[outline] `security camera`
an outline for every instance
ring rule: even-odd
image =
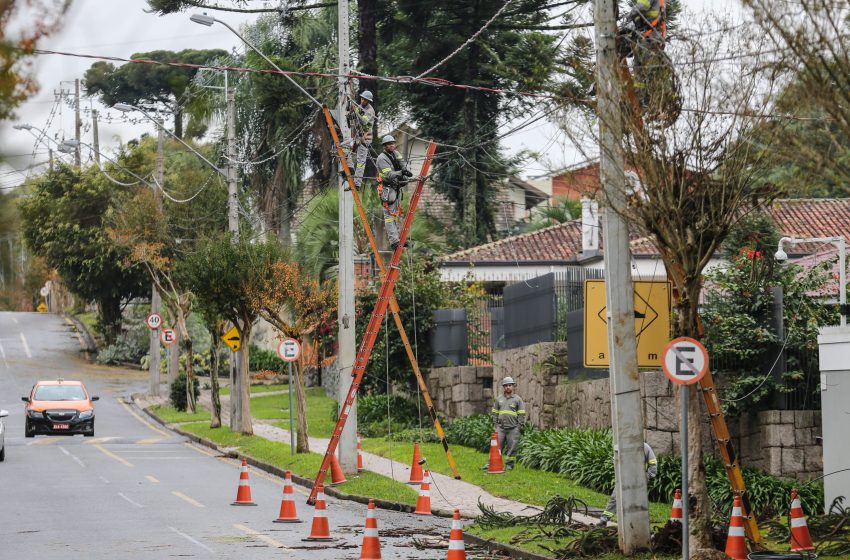
[[[786,252],[784,250],[780,249],[775,253],[774,257],[776,261],[780,262],[784,262],[788,260],[788,256]]]

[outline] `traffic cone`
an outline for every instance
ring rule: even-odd
[[[420,442],[414,442],[414,449],[410,475],[408,483],[411,484],[421,484],[423,480],[423,470],[420,463],[421,457]]]
[[[357,434],[357,471],[362,473],[363,469],[363,464],[362,451],[361,440],[359,432]]]
[[[734,499],[727,539],[725,550],[725,554],[734,560],[747,560],[748,556],[747,546],[745,536],[744,519],[742,513],[742,502],[740,496],[736,495]]]
[[[312,522],[310,535],[303,540],[308,541],[332,541],[329,531],[329,526],[326,511],[326,507],[325,498],[322,485],[319,485],[315,503],[314,516]]]
[[[491,437],[490,454],[488,469],[488,474],[501,474],[505,472],[503,461],[500,448],[500,444],[497,433],[493,432]]]
[[[360,560],[381,560],[380,543],[378,537],[377,521],[375,517],[375,507],[374,500],[370,499],[368,505],[364,536],[361,549]]]
[[[791,528],[791,551],[810,551],[815,549],[808,528],[805,516],[796,489],[792,489],[791,496],[792,503],[789,516]]]
[[[430,476],[429,471],[425,470],[422,482],[420,488],[419,495],[417,500],[415,514],[426,515],[431,515],[430,492]]]
[[[671,512],[670,521],[673,522],[683,522],[682,515],[683,517],[682,506],[682,499],[681,490],[677,488],[675,491],[673,503]]]
[[[278,519],[272,521],[275,523],[301,523],[301,520],[297,516],[295,503],[293,497],[293,489],[291,477],[291,471],[287,470],[286,469],[285,474],[283,492],[283,497],[281,503],[279,515]]]
[[[332,454],[331,465],[331,482],[330,486],[335,486],[347,482],[346,478],[336,455],[337,454]]]
[[[452,522],[449,542],[448,553],[446,560],[466,560],[466,556],[463,537],[462,525],[460,521],[460,513],[458,509],[455,509]]]
[[[236,500],[230,505],[239,506],[256,506],[257,504],[252,501],[247,462],[246,458],[243,457],[242,462],[239,482]]]

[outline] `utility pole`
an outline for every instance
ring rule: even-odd
[[[353,198],[351,192],[347,191],[346,179],[339,177],[339,270],[338,275],[339,291],[338,314],[338,340],[339,348],[337,360],[338,376],[338,402],[341,407],[347,398],[352,379],[354,362],[356,355],[354,294],[355,286],[353,243]],[[338,42],[339,66],[338,119],[344,143],[350,141],[350,133],[346,121],[348,75],[350,71],[349,56],[349,23],[348,2],[338,2]],[[356,448],[357,416],[355,399],[349,418],[341,434],[338,446],[338,453],[340,464],[344,472],[353,473],[357,471],[357,452]]]
[[[94,153],[94,157],[96,162],[99,167],[101,162],[100,159],[99,141],[98,118],[98,111],[93,109],[92,112],[93,139]]]
[[[238,201],[236,157],[236,136],[235,117],[236,113],[235,100],[235,91],[228,87],[228,74],[225,70],[225,93],[227,109],[227,162],[226,166],[228,187],[228,229],[231,235],[231,242],[235,244],[239,242]],[[244,350],[240,350],[231,354],[230,367],[231,396],[230,401],[230,424],[231,430],[236,431],[241,429],[242,404],[241,399],[241,377],[240,372],[241,354]]]
[[[48,147],[49,159],[49,170],[52,172],[54,168],[54,163],[53,152],[52,148]]]
[[[75,164],[77,168],[81,168],[81,129],[80,106],[80,86],[79,79],[75,79],[75,138],[77,142],[75,149]]]
[[[620,213],[625,207],[625,176],[622,143],[621,90],[619,76],[619,61],[616,44],[615,0],[595,0],[594,15],[595,19],[597,62],[597,102],[600,125],[600,171],[603,194],[608,205],[604,219],[604,251],[611,402],[619,543],[622,551],[628,555],[649,548],[650,532],[644,452],[643,423],[641,409],[634,320],[634,296],[631,272],[628,228]]]
[[[149,395],[156,397],[160,396],[160,330],[152,330],[149,334]],[[158,207],[161,207],[161,197],[158,189],[164,184],[164,133],[161,126],[158,130],[156,165],[156,182],[153,186],[154,194]],[[151,313],[161,313],[161,297],[154,282],[151,282]],[[95,132],[95,154],[99,153],[98,139],[97,132]],[[96,113],[92,113],[95,124],[94,130],[97,131],[96,118]],[[160,329],[165,328],[161,324]]]

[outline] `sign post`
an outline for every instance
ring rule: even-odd
[[[288,363],[288,381],[289,403],[290,430],[291,450],[292,457],[295,455],[295,449],[296,445],[293,412],[293,392],[292,363],[299,358],[301,350],[300,344],[296,339],[290,338],[286,338],[278,345],[278,353],[281,359]]]
[[[681,438],[682,468],[682,560],[689,560],[689,518],[688,475],[688,414],[689,386],[698,383],[707,372],[709,363],[707,350],[701,343],[694,339],[687,337],[681,337],[671,341],[664,350],[662,358],[662,368],[665,375],[673,382],[680,385],[681,415],[680,434]]]

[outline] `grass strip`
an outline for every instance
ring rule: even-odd
[[[255,394],[276,391],[288,391],[288,384],[284,383],[276,383],[274,384],[257,384],[251,385],[250,390],[249,388],[251,394]],[[231,387],[220,387],[220,395],[229,395],[231,392]]]
[[[298,454],[292,455],[290,446],[285,443],[272,441],[255,435],[247,436],[233,432],[225,427],[213,429],[205,424],[198,423],[181,426],[184,430],[214,442],[221,446],[238,448],[240,453],[250,456],[258,460],[287,469],[304,477],[312,478],[320,467],[323,456],[317,453]],[[357,475],[349,476],[348,482],[338,488],[348,494],[397,502],[411,505],[415,505],[418,493],[409,486],[371,472],[365,471]]]
[[[195,422],[202,421],[210,421],[210,412],[199,406],[195,413],[182,412],[169,405],[153,405],[148,409],[153,413],[167,423]]]

